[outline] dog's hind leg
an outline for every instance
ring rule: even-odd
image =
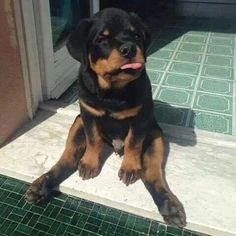
[[[36,203],[43,202],[49,200],[52,196],[54,191],[52,190],[56,187],[67,178],[77,170],[80,160],[84,153],[86,148],[86,140],[82,120],[78,115],[71,127],[67,138],[66,145],[64,152],[59,160],[48,172],[44,174],[34,181],[27,191],[25,197],[27,201]]]
[[[175,195],[171,192],[166,181],[163,173],[164,153],[164,142],[162,136],[162,132],[158,125],[154,123],[154,126],[152,130],[146,138],[144,142],[144,147],[142,159],[142,171],[141,178],[145,186],[151,195],[166,223],[177,226],[182,227],[186,225],[186,217],[184,209],[182,205]]]

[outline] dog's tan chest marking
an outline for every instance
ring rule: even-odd
[[[139,112],[142,107],[142,105],[139,105],[133,108],[128,109],[118,112],[111,113],[110,116],[115,119],[121,120],[132,117],[135,117]]]
[[[83,107],[84,108],[90,113],[98,117],[104,116],[105,115],[105,111],[101,109],[95,108],[91,106],[80,100],[81,107],[82,105]]]
[[[122,111],[110,113],[111,112],[106,112],[106,111],[99,108],[95,108],[91,106],[84,102],[85,101],[80,100],[80,102],[81,106],[85,109],[90,113],[94,115],[94,116],[101,117],[105,115],[107,115],[113,118],[118,120],[122,120],[128,118],[135,117],[139,112],[142,107],[142,105],[139,105],[135,107],[128,109],[126,109]]]

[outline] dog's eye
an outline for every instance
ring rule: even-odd
[[[141,39],[141,35],[137,33],[135,33],[134,36],[135,40],[140,40]]]
[[[109,37],[109,35],[105,35],[101,34],[102,35],[99,35],[96,41],[99,43],[106,41]]]

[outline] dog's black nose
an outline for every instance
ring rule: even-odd
[[[135,44],[131,42],[127,42],[127,43],[122,44],[120,48],[119,49],[120,52],[122,56],[127,57],[125,58],[130,58],[135,57],[136,53],[136,46]]]

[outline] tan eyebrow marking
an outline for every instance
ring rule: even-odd
[[[102,33],[103,36],[109,36],[110,34],[109,30],[107,29],[105,29]]]
[[[133,33],[135,30],[136,29],[132,26],[130,26],[130,29]]]

